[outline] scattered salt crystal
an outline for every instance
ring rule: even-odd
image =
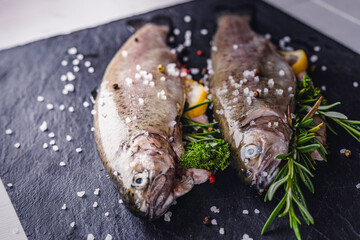
[[[219,231],[220,234],[223,235],[225,234],[224,228],[220,228]]]
[[[171,221],[172,212],[168,211],[168,212],[164,214],[164,221],[169,222]]]
[[[252,102],[252,101],[251,97],[247,97],[247,102],[250,106]]]
[[[274,85],[274,80],[272,78],[268,80],[268,87],[272,88]]]
[[[201,35],[207,35],[208,34],[208,30],[206,29],[201,29],[200,32]]]
[[[89,61],[85,61],[84,64],[85,67],[90,67],[91,66],[91,62]]]
[[[141,77],[142,76],[138,73],[135,73],[135,79],[140,79]]]
[[[77,57],[76,55],[77,59],[82,60],[84,59],[84,55],[82,54],[77,54]]]
[[[70,135],[66,135],[66,139],[69,143],[72,139],[72,137]]]
[[[217,225],[217,220],[216,219],[212,219],[211,222],[212,225]]]
[[[322,85],[321,88],[322,91],[326,91],[326,86],[324,85]]]
[[[74,107],[70,106],[68,109],[69,112],[74,112]]]
[[[89,67],[88,70],[89,73],[93,73],[94,72],[94,68],[93,67]]]
[[[199,68],[190,68],[191,75],[192,73],[194,75],[199,74],[200,71]]]
[[[131,120],[128,116],[125,120],[126,123],[130,123],[131,121]]]
[[[294,89],[292,87],[288,87],[288,92],[290,92]]]
[[[79,59],[74,59],[72,62],[73,65],[78,65],[80,63]]]
[[[61,63],[62,66],[67,66],[68,62],[66,60],[62,60]]]
[[[359,182],[356,186],[357,189],[360,189],[360,184]]]
[[[217,46],[212,46],[211,50],[215,52],[218,50]]]
[[[49,138],[54,138],[55,137],[55,133],[54,132],[50,132],[48,135]]]
[[[139,71],[141,70],[141,67],[138,63],[136,66],[136,70]]]
[[[44,101],[44,97],[42,96],[38,96],[37,99],[38,102],[43,102]]]
[[[143,82],[144,85],[148,85],[149,81],[145,79]]]
[[[68,94],[68,90],[64,89],[63,88],[62,93],[63,95],[67,95]]]
[[[238,45],[236,44],[234,44],[233,47],[234,50],[238,49]]]
[[[315,62],[318,60],[318,56],[317,55],[313,55],[310,57],[310,61],[314,63]]]
[[[244,94],[246,95],[250,94],[248,93],[250,92],[248,87],[244,88]]]
[[[288,36],[286,36],[283,38],[284,42],[290,42],[291,40],[292,39]]]
[[[245,234],[243,235],[241,240],[253,240],[253,238],[250,238],[248,234]]]
[[[263,91],[265,95],[268,94],[269,91],[268,88],[264,88],[264,91]]]
[[[96,114],[96,110],[94,108],[92,111],[91,109],[91,114],[94,115]]]
[[[62,103],[59,107],[59,110],[62,111],[66,108],[65,107]]]
[[[187,16],[184,16],[184,22],[189,23],[191,22],[191,17],[189,15],[185,15]]]
[[[52,140],[48,143],[52,146],[55,145],[56,141],[55,143],[55,140]]]
[[[87,106],[88,108],[90,104],[86,101],[84,101],[83,104],[83,106],[87,108]]]
[[[248,210],[244,210],[241,212],[245,215],[248,215],[249,213],[249,211]]]
[[[279,71],[279,76],[281,76],[281,77],[285,75],[285,72],[282,70]]]
[[[93,132],[94,131],[94,127],[91,127],[91,131]]]
[[[109,216],[109,212],[105,212],[105,214],[104,214],[106,217]]]
[[[255,214],[259,214],[261,212],[257,209],[255,209],[254,212]]]
[[[355,81],[353,83],[353,87],[357,88],[359,85],[359,83]]]
[[[96,188],[94,192],[95,193],[93,194],[98,196],[100,192],[100,189],[98,188]]]
[[[93,234],[88,234],[87,239],[88,240],[94,240],[95,238]]]
[[[67,208],[66,204],[62,204],[64,205],[61,207],[62,210],[66,210]]]
[[[80,68],[77,66],[73,66],[73,71],[75,72],[79,72]]]
[[[63,167],[66,166],[66,163],[62,161],[58,164]]]
[[[11,187],[12,189],[13,185],[12,183],[8,183],[7,185],[10,189]]]
[[[278,127],[279,123],[278,122],[274,122],[274,126],[277,127]]]
[[[143,105],[144,103],[144,99],[143,98],[139,98],[138,101],[140,105]]]
[[[83,197],[85,195],[85,191],[80,191],[78,192],[77,193],[78,198],[79,197]]]
[[[265,36],[266,39],[271,39],[271,34],[270,33],[266,33]]]
[[[152,87],[154,87],[155,83],[152,81],[148,84]]]
[[[46,143],[44,143],[43,146],[44,149],[47,149],[48,148],[48,144]]]
[[[264,177],[268,176],[268,173],[265,171],[264,171],[260,174]]]
[[[107,235],[105,239],[106,240],[112,240],[112,235],[108,234]]]
[[[73,229],[75,226],[75,222],[71,222],[70,225]]]
[[[128,56],[128,52],[125,50],[124,49],[121,53],[124,58],[126,58]]]
[[[47,123],[48,122],[44,121],[43,122],[40,126],[40,130],[43,132],[47,130],[48,128],[47,127]]]
[[[271,127],[271,122],[268,122],[268,127]]]
[[[314,50],[315,52],[319,52],[321,49],[321,47],[319,46],[314,46]]]
[[[13,133],[12,129],[6,129],[5,132],[6,135],[11,135]]]
[[[276,94],[281,96],[282,94],[283,96],[283,89],[276,89]]]
[[[79,153],[83,152],[82,151],[82,148],[76,148],[76,152]]]
[[[67,72],[66,75],[68,81],[72,81],[76,79],[75,75],[71,72]]]
[[[128,85],[132,84],[133,80],[132,79],[127,77],[126,79],[125,77],[125,80]]]
[[[98,203],[95,201],[92,206],[95,208],[98,207]]]
[[[180,30],[177,28],[176,27],[173,31],[174,35],[179,35],[180,34]]]
[[[260,78],[259,80],[259,76],[255,76],[254,78],[255,82],[259,82]]]
[[[234,96],[238,96],[239,94],[239,90],[237,88],[236,90],[232,92],[233,97]]]
[[[55,145],[51,148],[54,149],[52,150],[56,152],[60,150],[59,149],[57,145]]]
[[[218,209],[216,206],[212,206],[210,209],[211,212],[216,213],[220,213],[219,207]]]
[[[328,68],[324,65],[320,67],[322,68],[321,69],[322,71],[326,71],[327,69]]]
[[[52,110],[54,108],[53,104],[47,104],[46,107],[48,110]]]
[[[67,54],[74,55],[77,53],[77,49],[74,47],[70,48],[69,48],[67,52],[69,53]]]
[[[341,149],[340,152],[342,154],[344,154],[346,150],[347,149]]]

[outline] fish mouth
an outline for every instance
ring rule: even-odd
[[[259,169],[254,172],[253,177],[251,181],[251,187],[259,191],[259,193],[262,193],[272,182],[279,171],[279,165],[280,161],[275,160],[277,159],[272,159],[272,161],[268,165],[263,167]]]
[[[159,175],[155,177],[150,187],[151,191],[150,190],[150,195],[148,199],[148,203],[147,216],[149,220],[154,220],[162,216],[165,212],[171,205],[173,198],[171,190],[173,189],[173,185],[175,174],[175,168],[170,168],[167,172],[163,174],[159,174]]]

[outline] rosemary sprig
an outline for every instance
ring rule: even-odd
[[[285,190],[285,194],[282,198],[269,217],[262,230],[263,235],[276,216],[281,217],[288,215],[290,228],[292,228],[297,239],[301,239],[299,225],[302,223],[295,213],[295,207],[296,205],[303,219],[307,225],[314,224],[314,220],[309,211],[303,194],[301,189],[300,182],[312,193],[314,193],[314,187],[311,180],[313,176],[312,172],[315,168],[316,163],[312,155],[312,151],[317,151],[326,162],[327,152],[322,142],[317,138],[317,134],[324,123],[333,133],[337,134],[325,120],[325,117],[330,119],[342,127],[357,140],[360,141],[360,121],[350,120],[342,113],[331,111],[332,108],[340,105],[340,101],[329,105],[322,95],[320,89],[314,88],[311,80],[308,76],[304,76],[303,81],[297,81],[296,104],[295,116],[289,116],[289,123],[293,130],[293,137],[287,154],[282,154],[276,157],[286,162],[282,169],[279,171],[273,182],[270,186],[265,196],[264,201],[271,201],[279,188],[283,185]],[[314,118],[321,123],[315,124]],[[283,213],[279,214],[282,209]]]

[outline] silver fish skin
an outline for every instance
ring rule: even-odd
[[[294,97],[296,84],[296,78],[291,68],[282,56],[278,54],[275,46],[268,40],[252,31],[249,25],[250,17],[231,14],[227,14],[218,17],[218,28],[213,40],[213,44],[211,56],[213,72],[209,83],[214,105],[214,114],[219,123],[219,127],[224,138],[230,145],[232,156],[234,160],[234,165],[240,177],[247,183],[261,192],[270,184],[278,172],[280,160],[275,158],[279,154],[287,153],[292,133],[288,123],[288,108],[293,112],[295,105]]]
[[[125,204],[135,213],[151,220],[160,217],[172,204],[176,198],[190,191],[194,184],[193,176],[189,174],[177,179],[175,171],[176,163],[184,152],[181,135],[181,129],[179,121],[184,107],[185,97],[182,79],[179,76],[177,56],[171,52],[166,43],[169,27],[148,23],[139,29],[123,46],[115,55],[107,68],[100,87],[95,106],[96,113],[94,117],[95,137],[99,155],[110,176],[117,186]],[[157,68],[160,63],[167,67],[164,72],[160,72]]]

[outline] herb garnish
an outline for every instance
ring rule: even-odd
[[[337,134],[331,127],[325,119],[325,116],[341,126],[357,140],[360,142],[360,121],[349,120],[344,114],[329,110],[341,103],[339,102],[329,105],[323,97],[319,88],[314,88],[311,80],[308,76],[304,76],[303,81],[297,81],[296,102],[296,111],[294,116],[289,116],[289,123],[293,130],[293,137],[290,144],[288,153],[279,155],[278,154],[277,158],[287,162],[278,173],[273,182],[266,193],[264,201],[272,200],[279,187],[283,185],[285,190],[285,194],[273,211],[262,229],[263,235],[276,216],[282,217],[288,214],[290,226],[293,230],[297,239],[301,239],[299,225],[301,222],[295,213],[295,205],[297,207],[307,225],[313,224],[314,220],[307,208],[306,202],[299,183],[302,182],[311,193],[314,193],[314,187],[311,180],[313,176],[311,171],[315,169],[315,162],[311,152],[316,150],[326,162],[327,151],[321,141],[319,141],[316,134],[324,123],[332,133]],[[314,118],[319,122],[321,124],[315,124]],[[279,214],[282,209],[283,213]]]
[[[182,119],[183,129],[184,127],[183,140],[186,142],[185,147],[185,154],[181,158],[180,164],[184,169],[193,168],[205,169],[214,172],[219,170],[223,171],[228,167],[230,163],[229,159],[230,155],[229,147],[227,143],[223,140],[216,137],[218,133],[213,127],[219,123],[217,122],[207,124],[203,124],[192,120],[183,113]],[[193,109],[212,102],[211,100],[193,106],[184,110],[184,113]]]

